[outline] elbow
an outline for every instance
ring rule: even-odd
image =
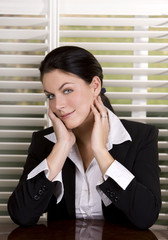
[[[8,204],[8,212],[11,219],[16,225],[27,227],[28,226],[32,226],[36,224],[38,222],[39,218],[39,217],[37,218],[33,217],[33,219],[30,211],[30,213],[23,211],[25,210],[17,206],[17,204],[14,204],[13,200],[11,204],[11,200],[9,197]]]
[[[146,209],[143,215],[142,212],[138,214],[134,217],[134,221],[132,222],[136,228],[138,228],[140,230],[146,230],[150,228],[151,226],[155,224],[158,218],[160,210],[160,207],[156,207],[158,208],[153,209],[153,211],[149,211]]]
[[[137,229],[142,230],[146,230],[150,228],[154,223],[155,225],[156,220],[157,222],[158,217],[157,215],[157,217],[152,219],[147,220],[145,219],[144,221],[144,219],[140,221],[135,220],[137,221],[133,223],[135,224],[134,225]]]
[[[22,216],[15,214],[16,215],[9,213],[10,215],[10,217],[15,224],[23,227],[27,227],[32,226],[37,224],[38,220],[39,219],[34,219],[28,218],[24,216],[24,212]]]

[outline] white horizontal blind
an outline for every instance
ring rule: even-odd
[[[31,140],[32,132],[43,128],[48,125],[46,99],[42,91],[42,86],[39,77],[39,65],[46,53],[57,46],[58,42],[58,0],[28,0],[7,0],[0,0],[0,87],[0,221],[4,222],[5,220],[9,221],[9,217],[7,211],[7,200],[13,190],[16,186],[22,172],[27,153],[27,150]]]
[[[136,12],[140,13],[138,8],[132,8],[130,15],[122,7],[122,5],[118,5],[118,12],[121,8],[122,15],[116,15],[113,10],[114,15],[105,15],[105,13],[98,15],[93,15],[93,8],[89,16],[84,6],[90,5],[87,0],[79,10],[79,4],[72,7],[74,14],[70,14],[70,10],[62,5],[63,10],[60,19],[60,45],[76,45],[85,48],[93,53],[99,61],[103,67],[104,75],[104,86],[107,91],[106,95],[109,97],[113,107],[119,117],[135,121],[156,125],[159,130],[159,162],[162,173],[160,177],[162,192],[162,208],[158,222],[160,224],[167,224],[168,218],[168,60],[167,56],[168,52],[168,16],[163,15],[159,12],[157,16],[151,13],[144,16],[142,12],[137,17]],[[95,13],[102,10],[98,9]],[[115,6],[119,3],[116,1]],[[155,7],[155,14],[157,10]],[[128,3],[131,1],[125,1]],[[79,15],[81,11],[82,15]],[[114,2],[110,1],[111,4]]]

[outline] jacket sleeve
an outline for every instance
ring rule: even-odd
[[[43,146],[39,146],[36,142],[36,134],[34,133],[32,138],[32,142],[29,148],[28,152],[28,156],[25,164],[23,173],[20,179],[19,183],[14,191],[10,197],[8,201],[8,211],[11,218],[16,224],[25,226],[32,225],[36,224],[40,217],[47,209],[48,204],[53,194],[54,189],[57,182],[53,183],[48,180],[45,176],[44,172],[39,173],[39,174],[31,179],[27,180],[27,175],[39,162],[43,160],[40,151],[42,152],[44,150]]]
[[[146,229],[153,225],[157,219],[161,206],[161,197],[159,177],[160,170],[158,166],[158,152],[157,141],[158,131],[155,127],[151,126],[146,129],[140,134],[136,149],[136,153],[134,159],[134,161],[131,172],[133,173],[135,177],[124,191],[112,178],[108,178],[103,184],[99,186],[102,191],[107,195],[112,202],[111,207],[107,207],[108,209],[108,218],[110,219],[114,213],[109,209],[117,209],[125,215],[130,221],[133,225],[141,229]],[[132,158],[130,150],[126,157],[128,162],[130,156]]]

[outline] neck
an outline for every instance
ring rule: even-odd
[[[94,122],[93,115],[94,114],[90,114],[83,124],[78,127],[74,129],[73,128],[73,133],[74,133],[76,137],[77,143],[87,144],[90,143],[91,136]]]

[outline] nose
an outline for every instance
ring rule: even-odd
[[[55,98],[55,106],[56,110],[60,110],[64,108],[66,104],[66,101],[64,97],[60,95],[56,97]]]

